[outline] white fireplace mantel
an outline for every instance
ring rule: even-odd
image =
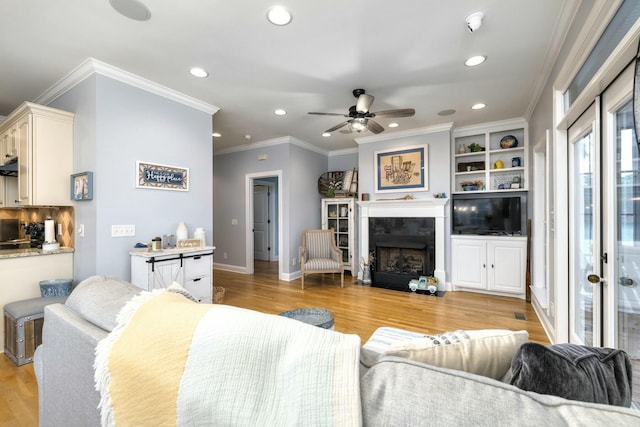
[[[438,280],[438,286],[440,290],[444,290],[446,278],[445,263],[445,222],[446,212],[445,207],[450,199],[444,198],[432,198],[428,199],[404,199],[368,201],[358,201],[360,224],[360,245],[361,257],[368,252],[369,244],[369,218],[373,217],[414,218],[435,218],[435,235],[436,239],[435,246],[436,251],[434,275]]]

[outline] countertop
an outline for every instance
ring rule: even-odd
[[[22,257],[39,256],[43,256],[59,254],[64,253],[74,253],[74,248],[61,247],[59,250],[43,252],[42,249],[33,248],[23,249],[0,249],[0,259],[4,259]]]
[[[168,256],[170,255],[183,253],[183,254],[196,252],[209,251],[214,251],[216,246],[204,246],[202,247],[176,248],[155,250],[151,250],[146,248],[136,249],[131,250],[129,255],[149,258],[154,257]]]

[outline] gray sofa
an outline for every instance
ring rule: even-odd
[[[493,379],[460,371],[440,368],[398,357],[383,356],[362,348],[361,355],[361,379],[360,384],[363,424],[369,426],[416,426],[420,425],[463,426],[618,425],[640,425],[640,413],[620,407],[566,400],[558,397],[527,392]],[[77,286],[64,304],[54,304],[46,306],[43,334],[43,344],[37,349],[34,361],[39,393],[39,417],[41,426],[100,426],[99,395],[94,388],[94,353],[97,343],[116,326],[116,316],[123,304],[141,291],[135,286],[117,279],[94,275]],[[148,424],[153,425],[152,417]]]

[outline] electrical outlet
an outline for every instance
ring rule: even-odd
[[[224,252],[223,255],[223,257],[226,261],[227,257],[227,252]]]
[[[112,225],[111,233],[111,237],[124,237],[135,236],[135,225]]]
[[[292,260],[292,266],[295,266],[297,262],[296,257],[293,257]]]
[[[84,237],[85,233],[85,226],[84,224],[80,224],[79,223],[77,232],[79,237]]]

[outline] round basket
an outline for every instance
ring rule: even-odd
[[[225,292],[225,288],[220,286],[215,286],[214,288],[213,303],[219,303],[217,304],[223,303]]]
[[[67,296],[71,293],[72,283],[72,279],[52,279],[48,280],[44,280],[39,282],[40,289],[42,297],[62,297]]]

